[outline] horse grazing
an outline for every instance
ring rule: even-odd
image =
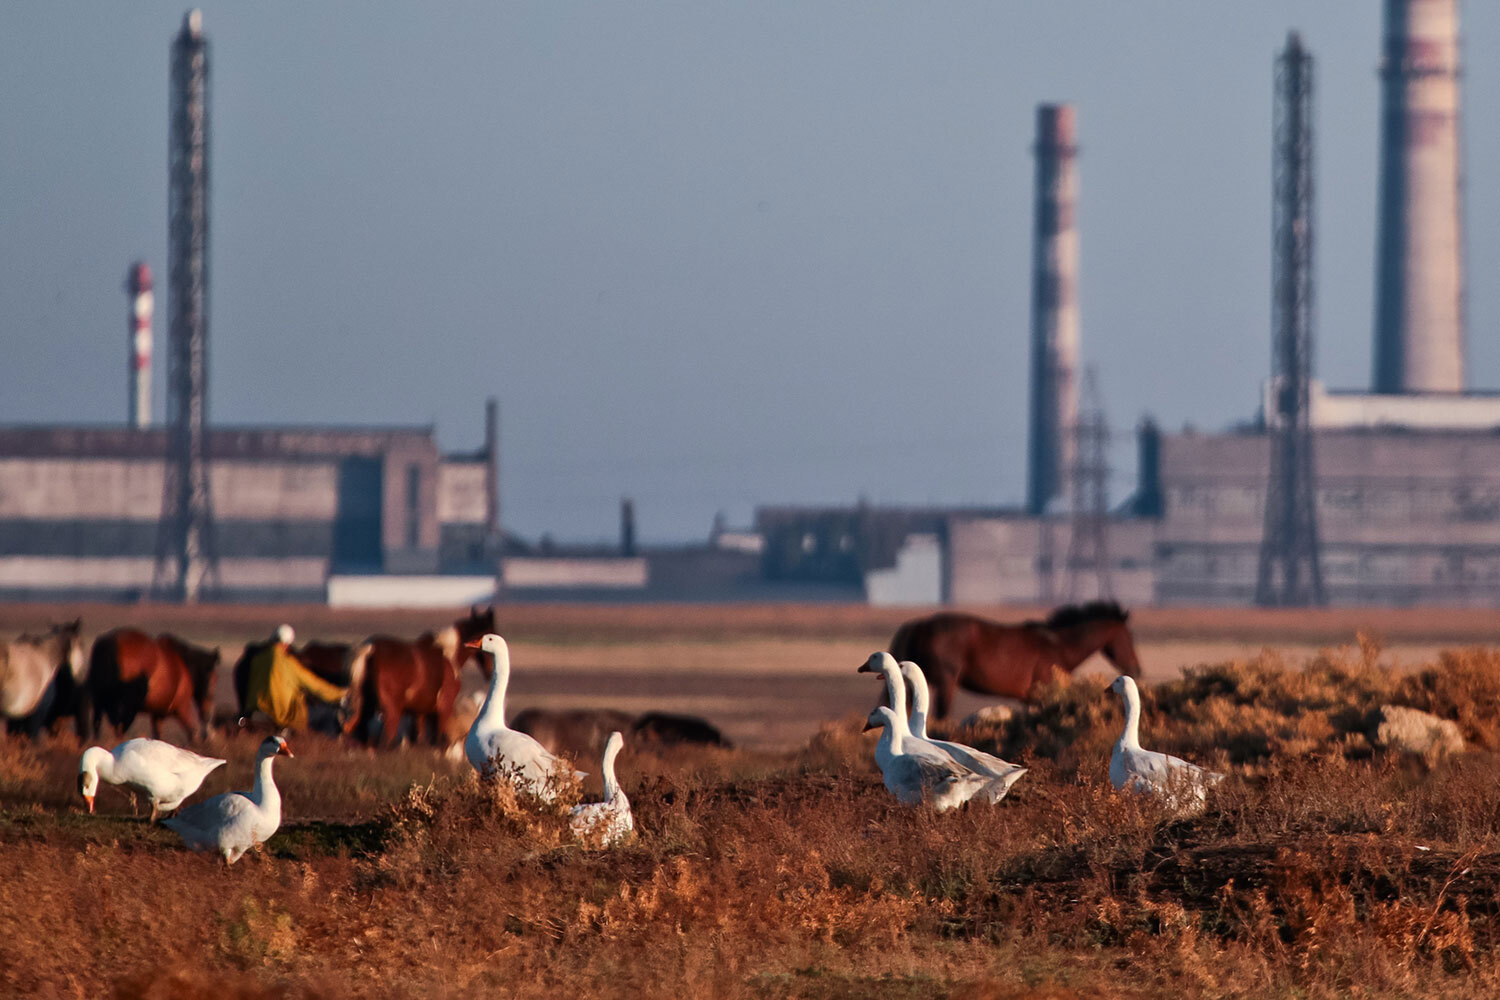
[[[428,631],[413,641],[387,636],[372,636],[351,650],[348,658],[351,710],[344,732],[373,744],[379,741],[372,724],[377,711],[381,716],[380,734],[391,747],[399,741],[402,719],[409,715],[415,723],[414,741],[420,740],[424,723],[432,746],[441,745],[460,688],[459,673],[474,653],[465,643],[495,630],[494,611],[492,606],[483,612],[471,607],[469,616],[435,634]]]
[[[85,694],[83,687],[86,665],[81,637],[81,620],[53,625],[45,636],[24,635],[13,641],[0,641],[0,715],[6,719],[9,731],[23,731],[33,739],[62,716],[73,715],[80,738],[85,736],[81,705]]]
[[[1114,601],[1097,601],[1057,608],[1045,621],[1028,620],[1019,624],[1002,624],[969,614],[946,612],[903,623],[892,639],[889,651],[897,660],[911,660],[920,666],[934,693],[934,718],[945,718],[957,686],[972,692],[1029,700],[1035,687],[1061,674],[1070,673],[1095,652],[1101,652],[1120,672],[1137,679],[1141,669],[1128,626],[1128,613]]]
[[[150,720],[152,736],[159,739],[163,720],[176,719],[183,727],[189,739],[205,739],[214,708],[215,681],[221,655],[219,649],[201,648],[167,633],[154,637],[135,629],[121,627],[96,638],[90,656],[88,687],[93,707],[93,737],[98,738],[106,718],[120,736],[128,731],[138,714],[145,712]]]

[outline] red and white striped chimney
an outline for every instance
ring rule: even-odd
[[[128,417],[130,427],[137,429],[149,427],[151,420],[151,367],[153,340],[152,325],[154,302],[151,272],[145,262],[139,260],[131,267],[127,281],[127,289],[131,298],[129,325],[129,363],[130,367]]]
[[[1382,64],[1382,115],[1379,248],[1377,256],[1374,388],[1379,393],[1461,392],[1464,388],[1464,343],[1458,17],[1458,0],[1386,0]]]

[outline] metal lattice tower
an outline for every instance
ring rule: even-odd
[[[1108,467],[1107,453],[1110,434],[1093,366],[1085,369],[1078,420],[1073,429],[1075,462],[1071,474],[1072,520],[1067,560],[1069,600],[1113,597],[1109,550]],[[1087,584],[1091,576],[1093,581],[1092,594]]]
[[[1312,207],[1313,203],[1312,60],[1294,31],[1277,63],[1274,133],[1273,200],[1273,372],[1265,417],[1270,445],[1270,465],[1255,603],[1270,606],[1304,606],[1325,604],[1316,520],[1313,449],[1309,392],[1313,343],[1312,322]]]
[[[190,11],[172,45],[169,150],[169,292],[168,433],[162,515],[158,530],[154,591],[161,598],[191,603],[218,588],[219,576],[209,485],[207,442],[206,364],[209,272],[208,235],[209,74],[208,43],[202,32],[201,12]]]

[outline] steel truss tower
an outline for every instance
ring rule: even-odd
[[[1265,507],[1265,524],[1256,583],[1256,604],[1270,606],[1304,606],[1325,604],[1316,519],[1313,448],[1309,393],[1312,353],[1312,207],[1313,203],[1312,60],[1294,31],[1276,66],[1273,175],[1273,372],[1265,417],[1270,445],[1270,464]]]
[[[1069,600],[1106,599],[1113,595],[1108,538],[1109,532],[1107,449],[1110,436],[1093,366],[1085,369],[1079,417],[1073,430],[1075,462],[1072,472],[1072,521],[1067,560]],[[1093,577],[1092,594],[1086,584],[1088,577]]]
[[[208,238],[209,70],[207,41],[202,32],[201,12],[189,11],[172,45],[169,150],[169,282],[168,440],[165,464],[163,506],[158,532],[154,590],[159,598],[191,603],[211,593],[220,585],[210,493],[207,445],[206,366],[209,270]]]

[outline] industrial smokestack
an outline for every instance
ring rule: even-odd
[[[1039,515],[1064,491],[1065,478],[1074,465],[1073,432],[1078,412],[1077,380],[1079,321],[1077,301],[1078,242],[1075,221],[1077,186],[1074,108],[1070,105],[1040,105],[1037,110],[1036,175],[1033,245],[1031,369],[1031,405],[1028,447],[1027,511]]]
[[[1382,62],[1382,118],[1379,246],[1377,255],[1374,390],[1383,393],[1458,392],[1464,389],[1464,348],[1459,145],[1458,24],[1457,0],[1386,0]]]
[[[130,268],[126,287],[131,299],[129,322],[129,352],[128,421],[131,428],[140,429],[148,427],[151,419],[151,370],[153,339],[152,324],[154,301],[151,271],[145,262],[138,261]]]

